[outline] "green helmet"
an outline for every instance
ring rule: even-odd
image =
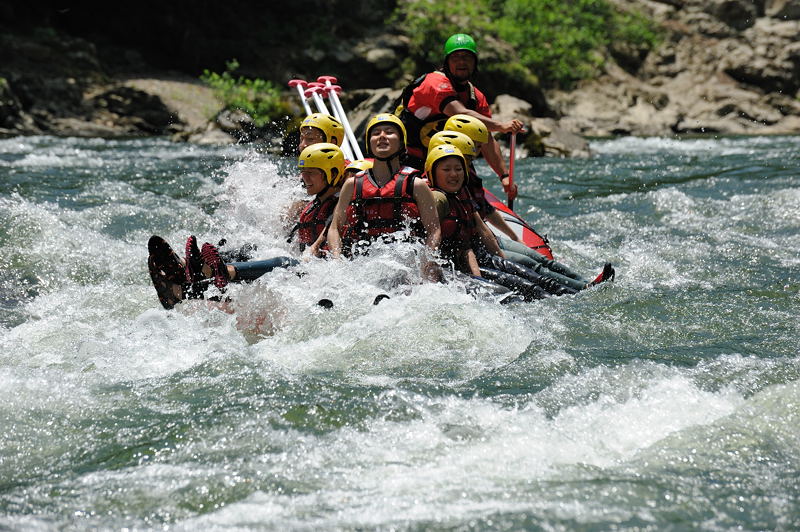
[[[477,58],[478,54],[476,44],[474,40],[470,35],[459,33],[460,34],[455,34],[448,38],[444,46],[444,54],[445,58],[455,51],[462,50],[466,50],[472,52]]]

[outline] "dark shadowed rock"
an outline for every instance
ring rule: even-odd
[[[24,111],[19,100],[13,91],[8,81],[4,78],[0,78],[0,136],[5,137],[28,133],[38,133],[39,131],[34,122],[33,118]]]
[[[90,101],[96,109],[96,114],[103,117],[105,122],[136,132],[148,133],[154,135],[162,135],[167,134],[171,125],[179,125],[179,118],[166,107],[159,97],[131,87],[119,86],[108,90],[94,97]]]
[[[800,19],[800,0],[766,0],[765,10],[765,14],[770,17],[787,20],[793,20]]]
[[[704,0],[705,6],[705,10],[718,20],[739,31],[741,31],[753,25],[759,14],[759,5],[755,2],[751,0]],[[763,0],[761,3],[763,7]]]

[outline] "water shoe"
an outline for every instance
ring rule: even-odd
[[[613,281],[615,277],[615,271],[611,263],[605,263],[602,271],[592,282],[588,284],[588,287],[594,286],[607,281]]]
[[[223,289],[230,281],[226,265],[223,262],[216,247],[209,243],[204,243],[201,252],[202,261],[211,268],[214,285],[219,289]]]
[[[149,239],[148,246],[149,255],[148,260],[149,272],[160,302],[165,309],[171,309],[186,297],[185,268],[180,259],[165,240],[158,236],[154,235]]]

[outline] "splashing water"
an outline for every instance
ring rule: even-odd
[[[231,289],[233,314],[193,300],[168,313],[159,306],[146,270],[147,238],[158,233],[180,250],[188,234],[213,243],[225,237],[231,246],[254,244],[258,259],[296,253],[286,241],[285,206],[304,197],[290,163],[237,147],[200,147],[155,140],[110,141],[30,137],[0,140],[0,385],[5,399],[0,405],[0,528],[21,529],[427,529],[791,529],[800,527],[800,398],[797,317],[800,313],[800,138],[624,139],[594,143],[592,160],[519,160],[517,210],[550,239],[556,258],[590,277],[609,259],[619,272],[615,282],[574,296],[506,306],[465,294],[462,284],[421,285],[413,247],[383,248],[349,263],[314,260]],[[323,297],[335,302],[329,311],[315,304]],[[392,298],[372,305],[379,292]]]

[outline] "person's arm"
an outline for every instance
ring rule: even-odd
[[[480,277],[481,274],[477,259],[473,249],[469,248],[464,251],[464,260],[466,265],[470,272],[473,276]]]
[[[484,115],[474,110],[468,109],[460,100],[452,100],[446,104],[442,110],[444,114],[451,116],[455,114],[465,114],[479,119],[485,124],[490,131],[495,131],[505,133],[519,133],[523,128],[523,124],[520,120],[514,119],[507,122],[502,122],[498,121],[493,118]]]
[[[333,257],[338,258],[341,256],[342,246],[341,232],[346,218],[346,210],[350,203],[353,194],[354,182],[354,177],[350,177],[345,182],[340,193],[338,201],[333,213],[331,224],[327,232],[328,245]]]
[[[491,131],[516,134],[523,129],[523,123],[515,118],[507,122],[500,122],[475,110],[469,110],[460,100],[452,100],[444,106],[443,111],[448,116],[455,114],[465,114],[481,120],[487,127]],[[512,201],[517,196],[517,188],[516,184],[511,185],[506,166],[501,154],[499,145],[493,137],[489,134],[489,141],[482,146],[481,151],[488,164],[498,176],[505,192]]]
[[[504,254],[500,248],[495,236],[483,221],[478,213],[474,213],[475,228],[481,243],[489,253],[505,258]]]
[[[323,245],[327,238],[327,227],[326,230],[320,233],[318,237],[311,245],[307,247],[304,253],[309,256],[320,257],[324,256],[320,250],[321,246]]]
[[[488,221],[494,226],[511,239],[515,241],[520,242],[519,237],[508,224],[502,216],[499,211],[495,210],[490,213],[487,216]]]
[[[307,201],[299,201],[299,200],[291,203],[286,209],[283,214],[283,222],[286,229],[288,232],[294,226],[303,210],[308,203]]]
[[[426,182],[422,178],[414,179],[413,198],[417,205],[420,215],[421,220],[426,232],[425,244],[431,252],[436,252],[441,242],[441,230],[438,213],[433,194]],[[441,272],[436,263],[432,261],[424,261],[422,268],[423,277],[434,282],[441,280]]]

